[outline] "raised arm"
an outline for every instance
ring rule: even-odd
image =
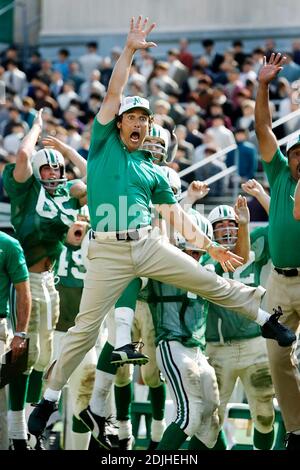
[[[256,198],[261,205],[267,213],[268,214],[269,214],[270,202],[270,197],[266,192],[263,187],[259,182],[254,179],[251,179],[241,185],[241,186],[244,192]]]
[[[250,250],[250,234],[249,230],[250,216],[249,210],[247,205],[247,201],[246,197],[239,195],[236,202],[234,208],[236,216],[236,220],[238,224],[237,241],[235,246],[233,252],[243,258],[245,263],[249,260]]]
[[[268,63],[266,61],[266,57],[264,57],[264,63],[259,73],[258,80],[259,84],[256,98],[255,115],[255,129],[258,140],[260,152],[263,160],[266,162],[270,162],[276,152],[278,145],[276,137],[272,130],[272,120],[269,103],[269,85],[272,80],[275,79],[278,74],[282,69],[282,66],[286,57],[282,57],[280,53],[276,54],[272,53]]]
[[[140,15],[135,23],[135,17],[131,17],[130,28],[124,48],[114,68],[108,87],[107,92],[97,116],[98,121],[102,124],[106,124],[112,120],[118,112],[120,105],[123,91],[127,82],[134,54],[139,49],[145,49],[156,46],[156,44],[152,42],[146,42],[146,38],[155,27],[154,23],[148,26],[148,17],[142,23],[142,18]]]
[[[70,160],[72,164],[78,168],[83,178],[86,174],[87,161],[74,149],[56,138],[51,136],[47,136],[41,141],[45,147],[52,148],[57,150],[66,158]]]
[[[197,247],[209,253],[211,257],[219,262],[225,272],[230,271],[234,271],[235,269],[234,265],[238,266],[242,265],[243,258],[229,251],[229,250],[222,246],[214,244],[199,228],[182,208],[179,204],[174,204],[170,205],[166,204],[156,205],[156,207],[159,212],[166,220],[172,226],[183,235],[185,239]]]
[[[210,189],[206,183],[199,181],[194,180],[196,181],[191,182],[188,188],[187,193],[187,194],[180,202],[181,207],[185,209],[187,211],[196,201],[205,197],[208,193]]]
[[[20,183],[23,183],[28,180],[31,176],[33,172],[31,162],[31,158],[36,144],[42,129],[43,122],[42,119],[42,108],[38,113],[35,119],[32,127],[28,133],[23,139],[19,150],[17,154],[16,161],[16,165],[13,174],[15,180]]]

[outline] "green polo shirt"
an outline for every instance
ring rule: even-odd
[[[296,182],[292,177],[290,171],[287,158],[281,152],[279,148],[270,163],[263,162],[264,169],[267,175],[271,190],[271,200],[269,216],[269,246],[272,263],[277,267],[281,268],[294,267],[300,267],[300,251],[298,248],[300,237],[300,222],[295,220],[293,213],[293,209],[294,203],[292,198],[295,192]]]
[[[92,132],[91,143],[88,158],[87,176],[88,204],[92,229],[99,232],[112,231],[122,231],[139,228],[151,224],[150,201],[154,204],[175,204],[176,200],[166,177],[158,166],[153,164],[149,152],[138,150],[130,153],[120,138],[115,119],[105,125],[101,125],[95,117]]]
[[[7,317],[9,312],[8,303],[9,295],[9,291],[11,283],[16,284],[26,281],[29,277],[24,255],[23,251],[18,241],[4,233],[0,231],[0,317]]]

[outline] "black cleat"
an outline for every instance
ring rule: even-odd
[[[278,306],[278,309],[273,309],[274,313],[270,317],[268,321],[261,327],[262,335],[265,338],[272,339],[276,340],[281,347],[286,347],[291,346],[296,339],[295,335],[290,329],[278,322],[279,317],[283,314],[282,310],[280,306]]]
[[[30,446],[28,444],[27,440],[23,439],[11,439],[11,443],[9,449],[9,450],[20,451],[27,451],[32,450]]]
[[[99,443],[101,447],[107,450],[111,450],[112,447],[110,442],[106,435],[105,430],[105,421],[106,421],[105,417],[101,417],[92,412],[89,406],[78,414],[81,420],[91,432],[95,440]]]
[[[148,451],[152,451],[156,450],[159,444],[160,443],[152,440],[151,439],[149,445],[147,449]]]
[[[44,444],[44,442],[46,438],[42,435],[38,436],[36,436],[36,444],[34,448],[34,449],[38,451],[42,451],[47,450]]]
[[[143,365],[149,362],[149,357],[141,353],[138,349],[144,345],[140,342],[133,342],[135,343],[130,343],[119,348],[113,351],[111,357],[111,364],[119,366],[126,364]]]
[[[38,404],[34,405],[35,409],[32,412],[29,417],[28,424],[28,429],[30,433],[38,438],[41,436],[45,429],[48,421],[50,417],[58,408],[58,403],[56,402],[50,401],[43,398]]]
[[[300,449],[300,435],[298,435],[293,433],[289,433],[286,438],[286,450],[295,450],[299,451]]]
[[[119,446],[118,450],[123,451],[128,451],[133,449],[135,442],[135,440],[133,436],[130,436],[130,437],[119,440]]]

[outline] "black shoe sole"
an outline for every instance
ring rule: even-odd
[[[123,359],[118,360],[110,361],[111,364],[118,366],[122,366],[126,364],[140,365],[144,365],[148,363],[149,361],[149,359],[145,358],[138,358],[132,359],[128,358],[127,360],[121,360]]]

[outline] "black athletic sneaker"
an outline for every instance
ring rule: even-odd
[[[283,314],[282,310],[280,306],[278,306],[278,309],[273,309],[274,313],[270,317],[268,321],[261,327],[262,335],[264,338],[273,339],[277,341],[279,345],[283,347],[287,347],[291,345],[296,339],[295,335],[290,329],[278,322],[279,317]]]
[[[38,404],[34,405],[35,409],[32,412],[29,417],[28,424],[28,431],[33,435],[37,437],[41,436],[45,429],[48,421],[50,417],[58,408],[58,403],[56,402],[50,401],[43,398]]]
[[[143,346],[143,343],[139,342],[133,342],[135,343],[130,343],[119,348],[113,351],[111,357],[111,364],[119,365],[120,366],[126,364],[142,365],[148,363],[149,357],[139,352],[139,348]]]
[[[105,430],[105,421],[106,421],[105,417],[101,417],[92,412],[89,406],[78,414],[81,420],[87,427],[91,432],[94,438],[103,448],[110,451],[112,447],[110,442],[106,435]]]

